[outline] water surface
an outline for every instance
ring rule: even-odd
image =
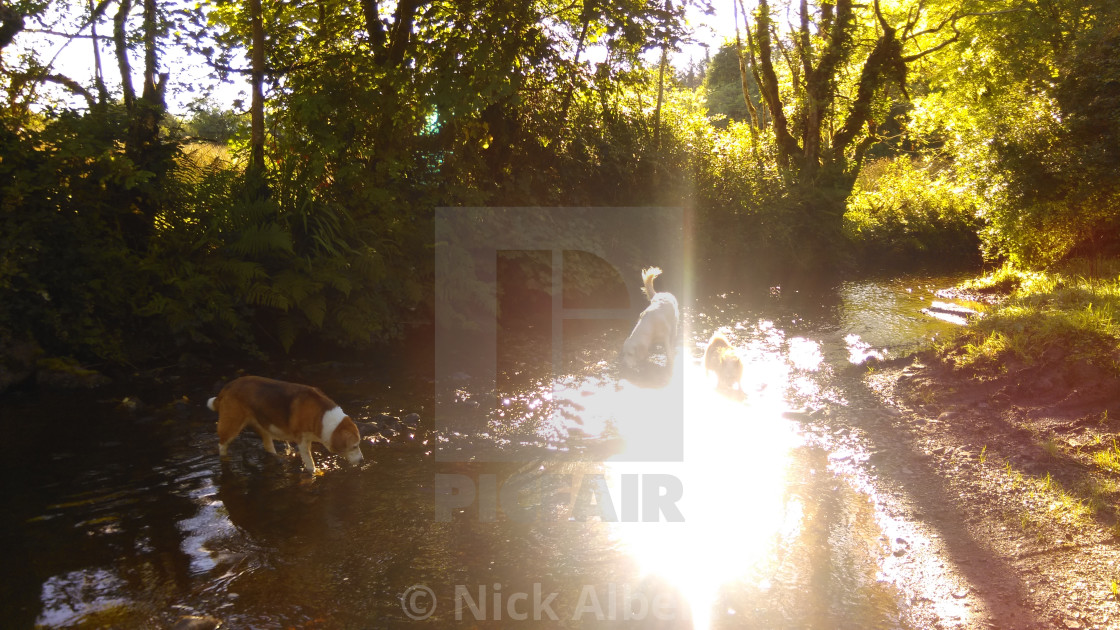
[[[721,292],[700,297],[687,309],[683,351],[657,388],[640,379],[620,379],[614,357],[631,323],[612,322],[565,331],[564,374],[551,374],[542,331],[517,323],[499,355],[498,392],[465,375],[438,393],[425,370],[339,365],[272,375],[322,385],[355,419],[376,424],[363,446],[367,462],[355,470],[319,453],[325,475],[303,475],[296,455],[278,459],[265,454],[251,431],[238,438],[225,462],[218,458],[209,385],[175,382],[138,395],[157,406],[184,395],[190,399],[163,411],[129,414],[115,409],[129,384],[91,394],[19,394],[2,403],[9,443],[3,466],[5,509],[0,521],[4,557],[2,605],[9,627],[168,627],[185,614],[214,615],[233,628],[510,627],[905,628],[906,602],[886,568],[891,536],[877,499],[861,417],[872,407],[853,362],[902,355],[953,326],[919,312],[951,278],[906,278],[849,282],[829,291],[803,292],[783,287],[751,294]],[[725,328],[747,364],[741,393],[717,393],[698,363],[705,342],[715,328]],[[479,498],[435,518],[440,479],[470,480],[481,498],[488,484],[520,484],[514,503]],[[679,482],[681,522],[641,521],[641,483]],[[447,396],[468,409],[479,399],[494,398],[498,412],[483,426],[433,420],[434,396]],[[683,461],[635,461],[629,454],[677,435],[656,423],[666,410],[684,415],[679,431]],[[473,453],[517,449],[512,461],[486,463],[483,457],[437,457],[436,449],[449,446]]]

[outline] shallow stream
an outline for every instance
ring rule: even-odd
[[[169,627],[183,615],[212,615],[232,628],[550,627],[735,628],[908,628],[907,608],[915,596],[897,578],[897,541],[915,535],[884,506],[875,459],[888,437],[870,435],[864,419],[884,411],[860,382],[867,356],[898,357],[955,325],[920,313],[954,277],[913,277],[859,281],[812,293],[776,288],[755,294],[722,293],[698,297],[685,309],[686,335],[674,368],[658,386],[619,377],[614,358],[630,324],[622,322],[573,331],[565,345],[562,375],[541,372],[523,349],[538,347],[531,324],[521,325],[526,337],[499,351],[499,373],[492,426],[461,431],[453,419],[433,419],[436,399],[469,408],[494,394],[465,373],[442,392],[424,370],[346,365],[309,366],[273,376],[316,383],[366,426],[365,463],[356,470],[319,451],[322,476],[302,474],[297,455],[270,457],[249,430],[233,443],[226,461],[218,459],[213,413],[204,408],[215,374],[206,383],[170,382],[157,391],[132,393],[156,408],[185,395],[160,411],[119,409],[127,384],[91,393],[21,393],[0,402],[8,436],[3,462],[4,510],[0,518],[3,627]],[[745,361],[742,392],[717,393],[698,362],[709,335],[722,326]],[[677,448],[684,461],[640,461],[662,447]],[[667,415],[681,420],[662,427],[649,419]],[[945,616],[965,615],[948,601]]]

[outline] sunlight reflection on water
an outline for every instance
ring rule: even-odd
[[[786,502],[787,471],[792,449],[803,442],[794,424],[781,415],[788,407],[780,382],[787,378],[791,368],[780,354],[758,350],[743,381],[746,393],[717,391],[700,366],[689,358],[678,358],[672,380],[662,388],[642,388],[625,380],[618,385],[584,388],[569,386],[557,396],[579,401],[581,429],[593,435],[615,432],[625,446],[606,460],[607,489],[612,497],[624,497],[623,477],[668,475],[680,481],[684,495],[677,504],[685,522],[666,522],[664,513],[657,522],[614,522],[610,528],[621,549],[635,559],[643,576],[671,586],[686,600],[695,628],[710,628],[714,606],[723,585],[753,573],[764,573],[776,539],[795,534],[800,526],[796,502]],[[633,453],[658,452],[658,441],[677,438],[683,439],[683,461],[643,461]],[[812,370],[819,365],[820,353],[813,341],[800,339],[795,367]],[[683,433],[672,434],[673,424],[683,419]],[[684,418],[675,417],[679,408]]]
[[[679,505],[684,523],[616,523],[613,530],[625,549],[636,559],[643,572],[656,575],[677,587],[687,600],[696,628],[708,628],[721,586],[759,568],[769,558],[767,553],[786,521],[784,495],[790,452],[800,439],[791,423],[780,415],[785,407],[783,401],[764,397],[744,404],[715,392],[705,380],[702,368],[690,366],[686,371],[686,398],[685,461],[676,463],[607,462],[608,477],[615,480],[628,473],[676,475],[685,490]]]

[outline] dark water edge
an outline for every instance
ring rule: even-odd
[[[5,511],[0,521],[4,558],[0,603],[10,627],[168,627],[183,614],[214,614],[232,627],[376,628],[410,625],[504,627],[514,620],[527,627],[902,627],[904,611],[897,591],[878,574],[884,549],[874,499],[833,471],[837,451],[859,452],[858,434],[828,424],[858,424],[858,418],[819,420],[822,408],[844,414],[850,360],[861,351],[898,357],[947,327],[918,313],[933,289],[948,285],[952,277],[914,277],[853,281],[828,292],[788,287],[743,293],[713,292],[696,298],[687,315],[690,330],[680,367],[687,377],[697,376],[695,362],[711,330],[726,325],[748,364],[745,401],[716,396],[700,383],[697,406],[687,406],[684,468],[556,456],[556,448],[588,447],[607,454],[616,437],[596,430],[596,404],[623,395],[649,398],[640,390],[618,390],[613,357],[630,326],[582,330],[565,358],[572,394],[581,405],[575,425],[548,425],[541,383],[550,376],[534,368],[539,339],[529,334],[503,351],[501,386],[510,416],[527,417],[522,433],[472,435],[493,445],[517,436],[535,438],[528,463],[439,462],[433,453],[448,429],[432,417],[437,388],[431,377],[431,343],[418,342],[370,360],[258,365],[251,371],[320,385],[350,413],[377,430],[363,447],[368,462],[355,471],[319,455],[327,474],[312,478],[301,473],[295,458],[271,458],[248,434],[236,440],[227,462],[217,458],[213,414],[203,407],[215,384],[233,375],[234,365],[187,374],[161,373],[162,383],[121,381],[93,392],[19,392],[0,401],[10,444],[3,465]],[[507,518],[484,522],[477,504],[455,512],[449,522],[435,521],[436,477],[521,479],[529,472],[571,482],[567,492],[577,494],[581,479],[642,474],[678,475],[687,481],[690,521],[677,532],[674,523],[580,523],[567,514],[522,522]],[[553,592],[558,619],[509,619],[509,597]],[[400,599],[413,584],[429,586],[441,605],[425,623],[409,619]],[[498,620],[492,604],[481,619],[454,614],[458,586],[499,601],[507,616]],[[623,619],[619,606],[636,608],[659,597],[677,611],[665,618]],[[592,593],[616,614],[575,616]],[[479,397],[493,394],[467,376],[449,389]],[[546,491],[522,499],[543,511],[557,503]],[[117,409],[124,396],[136,396],[146,404],[139,412]]]

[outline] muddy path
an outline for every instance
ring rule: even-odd
[[[919,462],[926,480],[909,483],[916,496],[941,495],[946,509],[935,516],[925,513],[930,501],[916,503],[911,509],[913,518],[931,523],[942,520],[946,543],[951,536],[971,542],[995,562],[982,562],[972,553],[947,555],[965,573],[967,597],[979,600],[977,620],[998,628],[1111,628],[1120,626],[1120,601],[1115,584],[1120,573],[1120,540],[1117,536],[1118,475],[1093,464],[1094,454],[1108,451],[1120,428],[1107,419],[1120,408],[1114,394],[1120,387],[1110,378],[1077,378],[1066,384],[1044,386],[1034,369],[982,381],[961,374],[925,354],[900,367],[866,377],[869,388],[890,407],[885,420],[911,443],[910,473],[916,471],[912,462]],[[945,519],[954,509],[959,519]]]
[[[302,475],[296,456],[272,458],[248,435],[236,440],[226,461],[217,458],[212,416],[203,406],[215,382],[233,375],[234,366],[135,392],[124,382],[86,396],[24,394],[1,402],[4,417],[17,419],[4,473],[2,606],[14,627],[170,627],[186,615],[211,615],[230,627],[363,628],[409,627],[958,628],[1108,627],[1117,617],[1097,575],[1075,600],[1079,567],[1109,562],[1107,539],[1063,533],[1048,547],[1036,529],[1023,534],[1000,502],[1011,497],[978,461],[987,441],[963,431],[944,439],[932,401],[920,407],[893,386],[905,365],[891,362],[952,325],[919,312],[952,277],[853,282],[823,293],[712,294],[687,307],[685,345],[662,383],[620,378],[613,359],[630,324],[612,321],[572,331],[559,378],[544,366],[553,356],[533,321],[509,322],[514,333],[498,348],[499,377],[495,386],[464,372],[442,388],[423,363],[276,365],[272,376],[322,385],[363,427],[366,464],[355,470],[320,455],[325,475]],[[746,363],[742,394],[717,393],[699,365],[704,343],[715,328],[724,328]],[[482,425],[468,420],[491,400],[495,410]],[[886,360],[875,372],[856,365],[872,356]]]

